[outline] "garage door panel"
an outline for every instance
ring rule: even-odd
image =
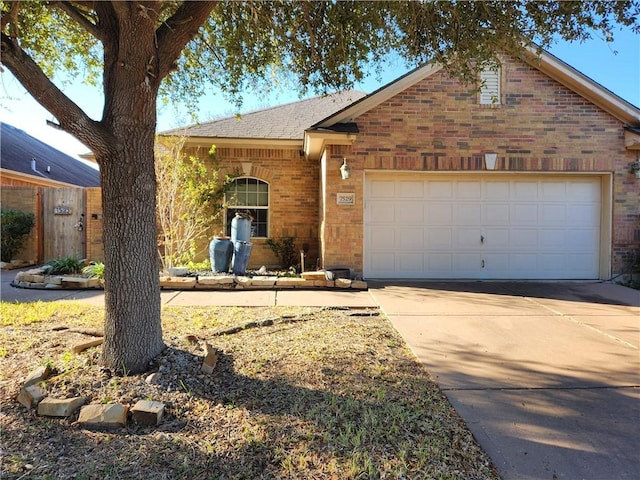
[[[514,181],[511,191],[511,200],[516,201],[538,202],[538,194],[539,193],[538,182],[532,181]]]
[[[432,200],[444,199],[449,200],[453,198],[453,184],[449,181],[429,181],[428,184],[427,197]]]
[[[484,250],[500,250],[504,251],[509,248],[513,240],[511,231],[507,229],[487,229],[483,231],[484,241],[482,245]]]
[[[427,215],[425,219],[429,225],[451,225],[453,221],[453,209],[454,205],[450,204],[439,203],[433,203],[429,202],[426,207],[427,209]]]
[[[426,236],[426,240],[423,246],[427,250],[431,249],[436,250],[447,251],[451,248],[453,235],[453,231],[452,228],[425,228]]]
[[[373,201],[369,200],[366,218],[368,224],[377,223],[386,223],[390,224],[395,222],[395,206],[387,201]]]
[[[586,201],[591,202],[600,197],[600,185],[591,181],[575,181],[567,185],[569,198],[575,201]]]
[[[455,193],[456,191],[456,198],[460,200],[475,200],[479,201],[482,197],[482,185],[480,181],[460,181],[456,183]]]
[[[454,216],[453,220],[455,225],[480,225],[482,221],[481,217],[482,211],[481,205],[477,204],[457,204],[457,207],[454,211]]]
[[[486,181],[484,188],[484,199],[489,201],[494,200],[500,201],[504,201],[505,198],[509,198],[510,192],[510,183],[506,181]]]
[[[382,198],[392,199],[395,198],[395,188],[396,182],[392,180],[372,180],[369,184],[369,194],[371,199]]]
[[[540,222],[544,225],[565,225],[567,220],[566,205],[559,203],[552,203],[540,206],[541,216]]]
[[[477,250],[481,244],[482,231],[478,228],[456,228],[453,232],[453,241],[452,245],[455,250]]]
[[[511,225],[517,226],[532,225],[538,225],[538,205],[525,203],[526,204],[519,204],[511,205],[510,210],[510,215]]]
[[[571,246],[572,250],[575,250],[583,252],[591,252],[598,244],[599,237],[596,233],[589,229],[572,229],[567,231],[567,243]]]
[[[421,181],[402,181],[398,182],[397,194],[397,198],[401,198],[405,199],[409,198],[418,199],[422,199],[424,196],[424,182],[420,180]]]
[[[577,205],[567,205],[567,221],[570,226],[592,226],[599,217],[600,213],[600,210],[597,205],[589,204],[581,204]]]
[[[406,272],[420,272],[420,273],[424,270],[423,259],[423,254],[419,252],[415,253],[403,253],[397,255],[397,263],[401,271]]]
[[[389,180],[365,178],[365,276],[370,278],[571,279],[598,279],[600,243],[601,182],[599,177],[525,175],[503,176],[476,175],[441,176],[425,174],[419,179],[389,173]]]
[[[553,199],[564,202],[567,198],[567,187],[565,181],[541,181],[541,192],[543,199],[553,198]]]
[[[396,240],[395,245],[401,250],[411,250],[422,251],[424,247],[423,231],[422,227],[414,227],[412,228],[406,228],[396,232]]]
[[[482,206],[482,217],[487,224],[493,225],[506,226],[510,225],[510,209],[508,204],[496,204],[492,203],[490,204],[486,204]]]

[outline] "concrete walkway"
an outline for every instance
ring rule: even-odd
[[[370,286],[372,294],[421,362],[443,390],[505,479],[574,479],[615,480],[640,479],[640,292],[616,285],[589,283],[457,283],[378,284]]]

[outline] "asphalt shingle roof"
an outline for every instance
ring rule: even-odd
[[[82,187],[93,187],[100,186],[100,178],[97,170],[33,137],[21,130],[6,123],[0,123],[0,166],[4,169],[56,181],[64,182]],[[39,173],[32,171],[31,164],[32,159],[36,159],[36,167]],[[49,173],[46,168],[50,167]]]
[[[353,89],[321,97],[315,97],[299,101],[242,114],[238,117],[229,117],[162,132],[163,135],[182,135],[194,137],[273,139],[285,140],[290,139],[301,140],[304,136],[304,131],[329,116],[341,110],[367,94]]]

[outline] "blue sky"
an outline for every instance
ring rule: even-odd
[[[609,44],[600,39],[594,39],[582,44],[560,42],[548,51],[632,104],[640,107],[640,37],[626,30],[615,33],[616,42]],[[8,123],[74,157],[87,152],[87,148],[71,136],[47,126],[46,121],[55,119],[30,97],[6,69],[0,76],[0,121]],[[101,90],[76,82],[63,91],[94,119],[100,119],[103,102]],[[198,120],[203,121],[216,117],[231,115],[235,112],[232,105],[220,95],[211,94],[202,99],[198,113]],[[191,116],[184,108],[168,105],[159,108],[158,127],[160,131],[193,123]],[[282,92],[266,97],[259,95],[245,95],[243,112],[298,100],[297,92]],[[360,90],[369,93],[400,76],[407,70],[392,68],[383,74],[379,82],[373,75],[356,87]]]

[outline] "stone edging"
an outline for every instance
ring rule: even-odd
[[[173,290],[197,290],[288,289],[341,289],[368,290],[367,282],[340,278],[333,280],[327,280],[323,271],[319,272],[304,272],[301,278],[291,277],[260,276],[252,277],[228,275],[189,277],[182,277],[160,276],[160,285],[162,289]],[[41,267],[18,273],[12,283],[13,287],[36,289],[71,289],[78,290],[103,288],[103,282],[98,279],[79,276],[47,275]]]

